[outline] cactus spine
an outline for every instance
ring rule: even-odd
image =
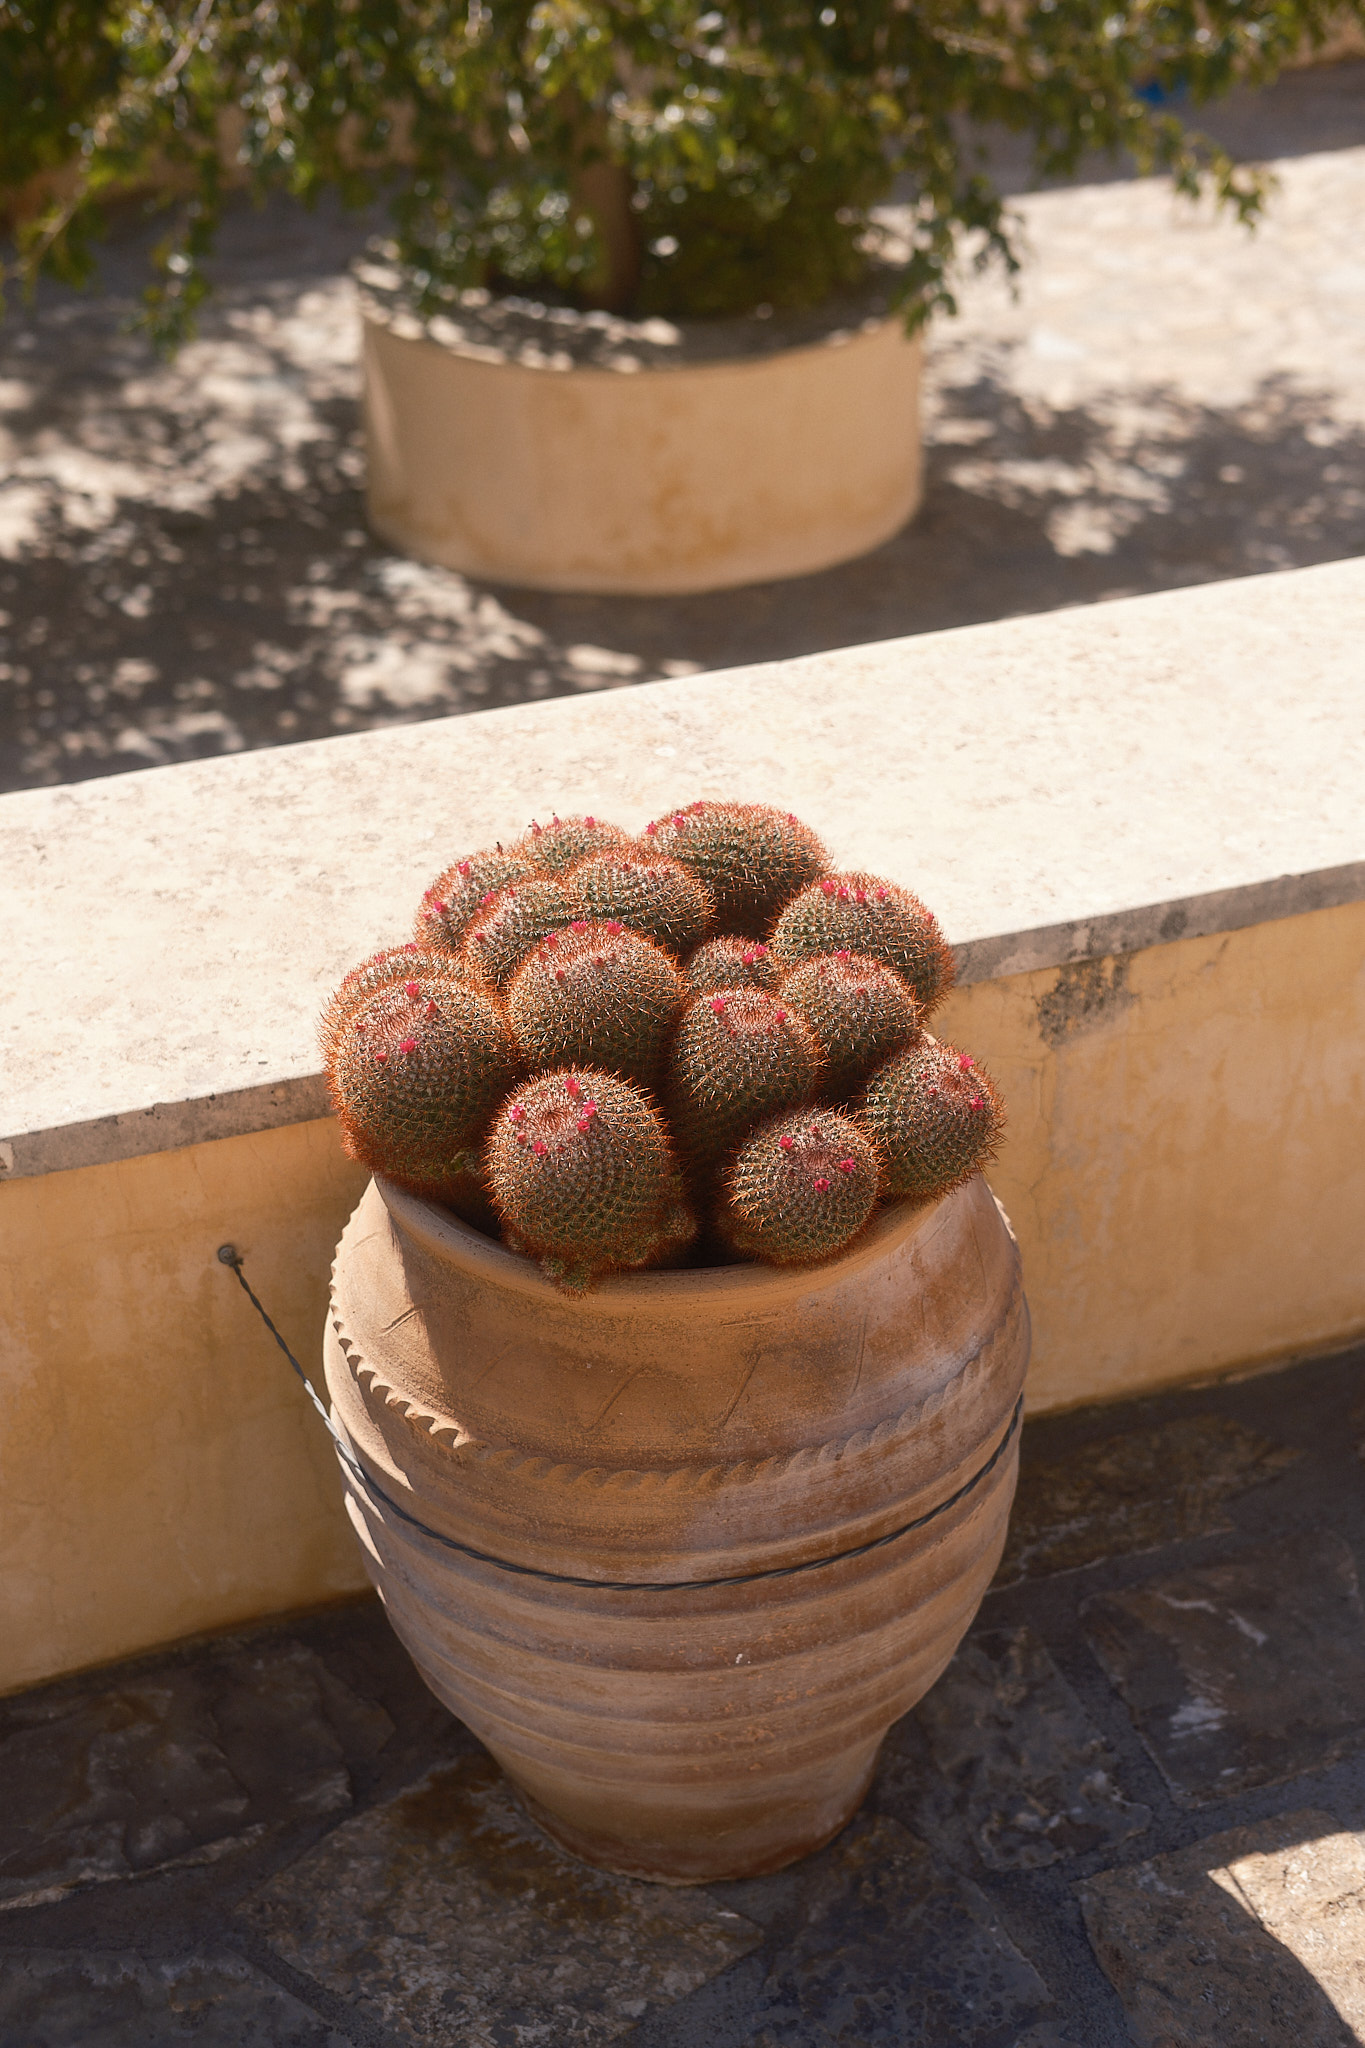
[[[864,873],[827,874],[789,901],[772,930],[771,947],[780,969],[786,972],[803,960],[845,949],[878,960],[900,975],[926,1016],[951,987],[954,968],[952,954],[933,915],[911,892],[883,879]]]
[[[633,843],[631,836],[618,826],[589,815],[561,820],[555,815],[546,826],[534,821],[512,850],[537,873],[561,878],[586,858],[600,852],[629,848]]]
[[[516,971],[507,993],[508,1016],[528,1067],[582,1064],[647,1083],[656,1080],[667,1034],[683,1000],[679,973],[661,948],[615,921],[595,924],[576,919],[564,933],[550,933]]]
[[[498,846],[495,850],[478,852],[449,866],[424,893],[415,926],[415,938],[420,945],[458,955],[469,927],[490,894],[529,878],[534,871],[528,862]]]
[[[366,997],[419,975],[463,980],[456,963],[445,953],[422,949],[413,941],[380,950],[356,968],[350,970],[328,1000],[318,1026],[319,1043],[325,1063],[330,1062],[343,1031],[348,1026],[357,1007]]]
[[[821,841],[792,815],[764,805],[698,801],[649,827],[638,840],[591,814],[535,824],[521,840],[454,862],[425,893],[413,940],[365,960],[331,997],[319,1026],[328,1082],[349,1154],[537,1258],[557,1284],[578,1291],[605,1273],[678,1258],[706,1213],[708,1258],[722,1245],[738,1256],[794,1265],[835,1256],[865,1228],[879,1200],[933,1201],[974,1175],[995,1152],[1004,1118],[994,1086],[970,1057],[927,1036],[921,1022],[952,982],[952,956],[932,915],[910,891],[864,873],[831,873]]]
[[[495,1118],[485,1155],[486,1180],[509,1242],[538,1259],[547,1275],[566,1291],[581,1292],[607,1272],[650,1264],[685,1244],[696,1226],[685,1205],[664,1122],[645,1092],[620,1078],[584,1067],[540,1074],[514,1093]]]
[[[779,1265],[814,1263],[845,1250],[869,1223],[877,1202],[880,1162],[875,1144],[850,1118],[829,1110],[777,1117],[763,1124],[744,1141],[724,1177],[716,1218],[718,1233],[735,1250],[748,1257]]]
[[[844,951],[802,962],[782,978],[779,994],[802,1013],[818,1042],[825,1064],[821,1091],[832,1100],[842,1100],[865,1081],[872,1069],[915,1037],[919,1027],[919,1007],[902,979],[880,962]]]
[[[530,880],[509,886],[485,899],[468,926],[460,958],[465,974],[476,983],[500,990],[512,977],[521,963],[548,934],[562,930],[571,920],[573,910],[561,886],[547,877],[533,876]]]
[[[720,928],[743,935],[764,937],[774,916],[790,898],[824,872],[829,862],[820,839],[791,814],[764,805],[696,802],[649,825],[645,836],[656,851],[676,859],[696,873],[713,892]]]
[[[805,1101],[814,1095],[820,1072],[820,1051],[808,1026],[795,1011],[764,990],[740,988],[694,998],[684,1011],[672,1051],[666,1090],[674,1133],[686,1159],[704,1174],[762,1118]]]
[[[775,991],[777,976],[769,948],[761,941],[726,935],[707,941],[686,959],[683,971],[688,990],[695,995],[748,986]]]
[[[355,1002],[332,1036],[327,1057],[327,1080],[348,1155],[419,1193],[460,1208],[480,1206],[479,1145],[493,1111],[518,1074],[520,1061],[510,1028],[497,1003],[447,973],[418,971],[402,982],[375,988]]]
[[[915,1044],[893,1057],[871,1076],[860,1106],[859,1120],[873,1137],[885,1161],[885,1187],[890,1194],[920,1202],[936,1200],[978,1173],[995,1154],[1004,1126],[1003,1106],[990,1078],[972,1057],[925,1034]]]
[[[715,901],[705,884],[680,863],[627,850],[593,855],[573,869],[564,884],[580,915],[593,920],[618,920],[676,955],[692,950],[714,923]]]

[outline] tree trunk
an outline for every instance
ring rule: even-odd
[[[600,110],[586,110],[575,124],[575,161],[569,185],[574,206],[592,220],[598,240],[598,260],[580,283],[581,296],[588,307],[616,312],[628,310],[640,279],[642,252],[638,220],[631,206],[632,183],[627,169],[609,156],[606,118]]]

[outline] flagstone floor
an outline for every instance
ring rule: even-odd
[[[750,2048],[1341,2048],[1365,2041],[1365,1622],[1357,1577],[1365,1555],[1365,1349],[1242,1382],[1031,1423],[1007,1559],[971,1633],[939,1686],[892,1732],[867,1806],[830,1848],[778,1877],[681,1891],[615,1879],[566,1859],[529,1824],[477,1743],[425,1693],[373,1601],[198,1644],[0,1702],[0,2048],[405,2048]]]
[[[370,539],[364,521],[354,297],[344,269],[364,229],[283,206],[233,212],[201,338],[166,365],[123,329],[139,283],[139,234],[125,228],[110,241],[100,291],[84,299],[51,288],[0,326],[0,789],[28,786],[741,663],[1356,554],[1365,549],[1365,261],[1365,62],[1305,70],[1199,117],[1243,156],[1270,159],[1280,186],[1258,235],[1175,202],[1164,185],[1088,169],[1086,182],[1019,198],[1029,256],[1016,300],[998,279],[964,278],[960,319],[935,323],[928,356],[928,489],[922,513],[881,550],[826,574],[704,597],[662,600],[578,598],[482,585],[396,557]]]

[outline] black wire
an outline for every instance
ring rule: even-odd
[[[1020,1426],[1025,1398],[1020,1394],[1005,1434],[987,1460],[960,1488],[924,1514],[864,1544],[833,1555],[755,1572],[686,1581],[616,1581],[560,1574],[502,1559],[431,1528],[396,1501],[363,1469],[340,1434],[303,1369],[245,1277],[241,1257],[232,1245],[220,1246],[217,1257],[230,1268],[301,1382],[331,1438],[341,1465],[373,1501],[378,1502],[430,1540],[457,1553],[512,1574],[550,1583],[595,1591],[644,1592],[700,1591],[794,1576],[860,1558],[919,1530],[960,1503],[988,1476],[1004,1455]]]

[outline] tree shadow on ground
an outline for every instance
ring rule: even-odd
[[[939,389],[923,511],[882,549],[823,574],[705,596],[663,599],[584,597],[485,586],[390,555],[366,534],[353,397],[327,366],[304,378],[249,320],[207,363],[140,378],[107,342],[97,363],[67,335],[68,372],[51,380],[20,358],[34,412],[11,404],[10,421],[29,449],[0,496],[0,757],[0,786],[13,789],[803,653],[1350,556],[1365,551],[1365,429],[1337,418],[1331,400],[1276,378],[1234,408],[1192,404],[1161,391],[1123,392],[1121,406],[1054,410],[1022,398],[1010,384],[1008,351],[971,382]]]

